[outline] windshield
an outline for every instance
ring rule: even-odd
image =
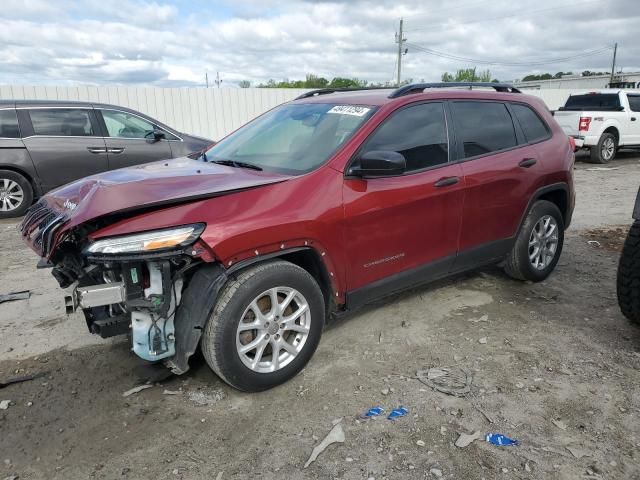
[[[373,113],[374,107],[332,104],[289,104],[275,108],[240,129],[206,151],[203,157],[207,161],[239,165],[246,164],[279,173],[296,175],[308,172],[323,164]]]
[[[604,111],[608,110],[613,111],[620,109],[620,102],[618,94],[584,94],[582,95],[573,95],[568,98],[565,106],[560,109],[563,110],[590,110],[595,111],[600,110]]]

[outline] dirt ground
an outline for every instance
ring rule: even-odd
[[[61,293],[48,271],[37,271],[35,256],[20,244],[14,221],[0,221],[0,293],[30,289],[31,299],[0,304],[0,379],[46,371],[40,379],[0,389],[0,400],[12,401],[6,410],[0,410],[0,477],[27,479],[307,479],[423,479],[428,478],[485,479],[640,479],[640,329],[629,324],[618,311],[615,295],[615,276],[620,246],[630,220],[634,196],[640,183],[640,156],[628,152],[610,166],[616,170],[591,171],[592,165],[578,162],[576,173],[578,204],[556,272],[543,284],[519,283],[508,278],[497,268],[484,269],[398,295],[357,312],[327,328],[315,357],[303,372],[287,384],[262,394],[243,394],[226,387],[199,358],[186,376],[169,378],[127,398],[122,394],[151,376],[122,339],[104,341],[89,334],[80,315],[65,317]],[[471,394],[461,399],[432,390],[415,378],[417,370],[441,366],[460,366],[473,374]],[[460,433],[498,432],[520,441],[520,446],[498,447],[479,440],[462,449],[453,445]],[[346,442],[329,446],[308,469],[302,469],[313,448],[341,417]],[[404,405],[410,414],[397,420],[358,420],[358,415],[377,405],[388,410]]]

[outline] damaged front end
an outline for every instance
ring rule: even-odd
[[[198,240],[205,224],[194,224],[121,236],[91,239],[91,234],[100,227],[99,222],[63,231],[68,214],[49,207],[45,201],[41,201],[29,211],[20,228],[24,239],[42,258],[39,267],[52,267],[52,273],[62,288],[68,289],[65,296],[66,312],[70,314],[82,309],[90,332],[105,338],[130,333],[133,351],[142,359],[153,362],[163,360],[177,375],[188,370],[188,359],[196,350],[201,331],[212,309],[219,290],[227,279],[223,269],[218,263],[207,263],[202,259],[211,260],[207,250]],[[200,294],[206,294],[205,302]]]

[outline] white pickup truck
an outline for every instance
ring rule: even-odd
[[[567,134],[574,139],[577,148],[590,148],[591,161],[595,163],[607,163],[615,157],[618,147],[640,147],[640,91],[612,89],[605,89],[591,92],[571,94],[567,100],[564,106],[554,113],[555,119]]]

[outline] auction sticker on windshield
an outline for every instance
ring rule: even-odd
[[[327,113],[334,113],[346,115],[351,115],[361,117],[367,114],[371,109],[366,107],[350,105],[336,105],[330,109]]]

